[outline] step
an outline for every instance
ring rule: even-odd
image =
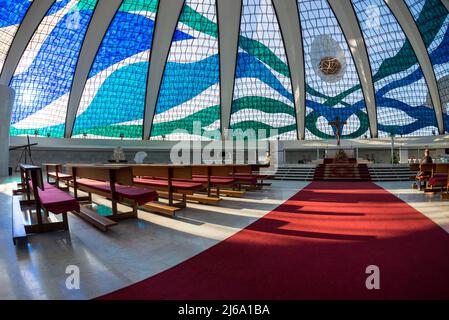
[[[104,232],[106,232],[110,226],[111,227],[117,225],[117,222],[114,221],[104,216],[99,215],[96,211],[90,208],[83,205],[80,206],[80,211],[74,213],[77,215],[81,218],[94,226]]]
[[[26,240],[27,238],[27,234],[24,227],[25,223],[23,220],[23,215],[19,200],[19,196],[12,196],[12,237],[14,245],[16,245],[19,240]]]

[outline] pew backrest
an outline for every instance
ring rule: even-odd
[[[179,179],[192,179],[192,166],[174,165],[143,165],[132,165],[132,176],[141,176],[170,179],[169,180],[176,178]]]
[[[32,189],[33,195],[36,203],[40,203],[38,188],[44,191],[45,189],[43,181],[42,173],[42,169],[37,166],[24,164],[20,164],[21,175],[24,180],[24,186],[27,191],[28,200]],[[31,188],[32,184],[33,188]]]
[[[59,173],[62,173],[62,164],[52,163],[48,163],[44,164],[46,168],[47,174],[52,170],[54,171],[56,176],[59,177]]]
[[[433,172],[433,167],[434,169],[435,164],[420,164],[420,171],[425,172]]]
[[[116,183],[127,186],[133,186],[133,174],[131,166],[99,166],[91,165],[93,166],[83,165],[78,166],[76,165],[70,165],[72,168],[72,174],[74,178],[76,186],[76,178],[84,178],[93,180],[104,181],[109,181],[111,184],[111,190],[115,190],[114,186]]]
[[[445,174],[449,172],[449,164],[445,163],[437,163],[439,164],[435,164],[433,172],[433,174],[441,174],[441,173]]]
[[[236,165],[234,166],[235,170],[235,173],[241,173],[251,175],[253,173],[253,169],[252,165]]]
[[[110,177],[110,172],[109,168],[100,168],[92,166],[72,166],[72,174],[74,178],[84,178],[101,181],[109,181]]]
[[[233,176],[233,167],[229,165],[212,165],[211,168],[211,175],[214,176]]]
[[[195,175],[201,175],[208,176],[209,174],[209,170],[208,166],[200,165],[195,165],[191,167],[192,169],[192,174]]]

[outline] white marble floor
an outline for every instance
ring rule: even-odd
[[[27,245],[15,247],[11,239],[11,192],[16,180],[9,178],[0,182],[0,299],[89,299],[115,290],[146,278],[173,266],[197,254],[237,232],[278,206],[309,183],[303,182],[286,182],[274,181],[273,186],[262,191],[248,193],[246,198],[224,198],[219,206],[209,206],[197,204],[189,204],[175,219],[140,211],[139,219],[123,221],[104,234],[73,215],[69,215],[70,232],[58,232],[35,235],[30,237]],[[66,286],[66,268],[73,265],[80,269],[80,290],[69,290]],[[100,204],[106,202],[96,199]]]
[[[106,233],[102,233],[75,216],[69,215],[71,232],[57,232],[31,236],[27,245],[15,247],[11,239],[11,191],[15,184],[15,179],[0,180],[0,299],[89,299],[115,290],[144,279],[173,266],[197,254],[237,232],[273,209],[309,183],[303,182],[287,182],[275,181],[272,187],[259,192],[249,192],[247,198],[225,198],[219,206],[209,206],[197,204],[189,204],[175,219],[140,211],[138,220],[123,221]],[[449,232],[449,201],[442,201],[438,195],[431,195],[411,189],[409,182],[386,182],[377,184],[388,190],[424,214]],[[75,264],[80,270],[80,290],[70,290],[66,288],[66,267]],[[109,202],[96,199],[100,203],[106,204]]]

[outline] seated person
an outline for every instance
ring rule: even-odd
[[[433,163],[432,156],[431,158],[430,153],[428,149],[427,148],[424,152],[424,157],[421,159],[420,164],[429,164]],[[433,173],[430,172],[427,172],[419,171],[416,176],[417,181],[413,186],[413,187],[418,189],[418,191],[421,187],[421,181],[417,178],[420,176],[429,176]]]

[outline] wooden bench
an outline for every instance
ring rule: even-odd
[[[189,181],[191,181],[202,184],[206,191],[207,191],[207,195],[205,195],[206,199],[212,199],[213,204],[217,203],[221,200],[219,191],[221,187],[232,187],[236,181],[232,178],[213,178],[209,175],[204,176],[193,176]],[[213,187],[216,192],[216,197],[212,197],[212,191]],[[179,178],[179,181],[186,181],[184,180]]]
[[[45,166],[47,175],[47,182],[51,184],[53,184],[57,187],[64,190],[69,190],[69,183],[73,178],[71,174],[64,173],[62,168],[62,164],[58,163],[44,163],[43,165]],[[67,186],[63,188],[60,187],[60,182],[64,182]]]
[[[73,179],[73,186],[75,197],[84,203],[80,211],[80,217],[89,222],[94,223],[98,227],[105,229],[120,220],[132,218],[137,218],[137,207],[152,201],[157,201],[158,197],[156,191],[133,186],[133,181],[132,170],[129,166],[123,165],[96,165],[66,164],[71,168]],[[92,194],[96,194],[110,200],[112,205],[112,215],[105,217],[99,215],[93,210],[86,206],[85,203],[92,204]],[[132,206],[132,211],[126,212],[120,212],[117,207],[119,203]],[[88,197],[78,197],[78,189],[88,193]]]
[[[449,164],[438,163],[433,166],[432,174],[427,183],[426,193],[427,192],[434,192],[436,188],[438,191],[442,191],[443,189],[447,187],[448,178],[449,174]]]
[[[234,175],[238,177],[243,177],[254,178],[256,179],[256,183],[252,185],[258,189],[260,189],[264,186],[271,186],[271,183],[268,183],[264,182],[265,180],[272,179],[273,177],[269,175],[263,174],[260,173],[260,168],[265,167],[270,165],[262,164],[252,164],[240,165],[236,164],[238,165],[234,165]]]
[[[260,168],[265,167],[269,167],[269,164],[229,164],[226,166],[230,167],[232,172],[231,175],[236,181],[239,187],[238,190],[244,188],[247,190],[254,190],[261,189],[265,186],[271,186],[271,183],[264,182],[264,180],[271,179],[271,176],[260,173]]]
[[[228,165],[212,164],[205,164],[201,165],[192,165],[192,178],[204,181],[203,183],[206,188],[209,197],[213,192],[218,198],[222,195],[234,197],[243,197],[246,192],[239,190],[235,190],[236,186],[240,188],[239,182],[233,177],[232,172],[232,167]]]
[[[61,230],[69,230],[67,213],[79,211],[79,203],[72,197],[68,194],[43,181],[41,168],[36,166],[21,164],[19,165],[21,176],[24,180],[26,199],[18,201],[17,197],[13,196],[12,237],[15,245],[17,240],[24,237],[29,234],[47,232]],[[49,218],[49,212],[62,215],[62,221],[52,222]],[[30,221],[26,222],[23,215],[24,210],[29,210],[30,214]],[[43,216],[42,211],[45,213]]]
[[[241,190],[243,186],[250,190],[259,188],[258,183],[258,177],[252,174],[252,169],[251,165],[243,164],[228,164],[224,166],[228,172],[229,170],[229,175],[235,180],[239,190]],[[212,176],[217,178],[225,176]]]
[[[168,199],[168,207],[164,208],[169,211],[161,212],[166,214],[173,215],[180,209],[185,207],[187,201],[191,201],[209,204],[217,204],[221,199],[195,194],[195,193],[204,189],[203,184],[192,180],[192,170],[190,166],[165,164],[143,164],[141,165],[132,165],[134,178],[134,184],[138,186],[153,188],[158,191],[159,196]],[[149,210],[153,209],[151,203]]]

